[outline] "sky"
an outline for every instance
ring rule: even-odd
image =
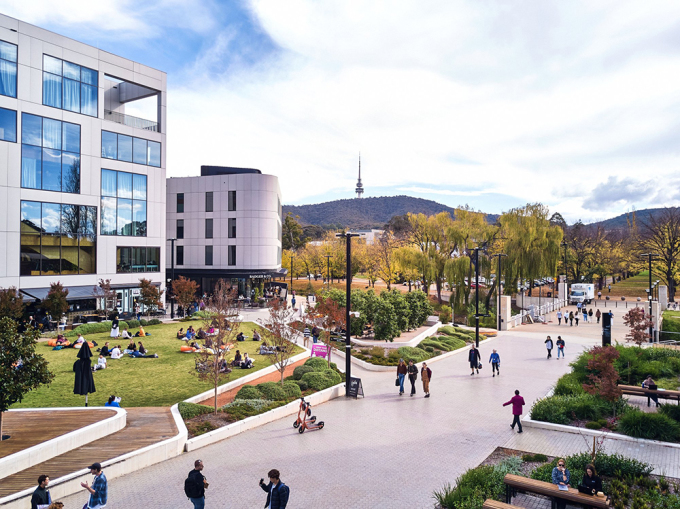
[[[680,50],[680,2],[674,1],[458,1],[253,0],[249,1],[184,0],[61,0],[57,10],[51,0],[0,0],[0,12],[168,72],[167,176],[198,175],[202,164],[257,168],[279,177],[285,204],[315,203],[353,197],[360,152],[365,197],[405,194],[496,213],[531,202],[543,202],[570,222],[602,220],[634,209],[674,205],[680,201]]]

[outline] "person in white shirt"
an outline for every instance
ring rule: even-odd
[[[76,340],[74,344],[74,348],[81,348],[83,343],[86,341],[82,335],[83,334],[78,334],[78,338]]]
[[[128,331],[128,330],[129,329],[125,328],[122,333],[121,336],[123,339],[131,339],[132,337]]]
[[[94,371],[100,370],[102,369],[106,369],[107,365],[107,363],[106,358],[102,355],[100,353],[97,364],[94,367]]]
[[[119,359],[123,357],[123,355],[120,348],[120,345],[116,345],[111,351],[111,358],[114,359]]]
[[[558,320],[558,325],[561,325],[562,315],[561,311],[558,311],[556,315],[556,316]]]

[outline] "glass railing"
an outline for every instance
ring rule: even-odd
[[[155,132],[159,131],[158,123],[148,120],[116,112],[109,110],[105,110],[104,118],[107,120],[132,127]]]

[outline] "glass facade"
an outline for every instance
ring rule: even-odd
[[[147,233],[147,176],[105,169],[102,169],[101,182],[101,235],[138,236],[146,237]]]
[[[0,108],[0,141],[15,142],[17,141],[16,133],[17,135],[17,116],[16,111],[3,108]]]
[[[180,219],[178,219],[176,225],[176,238],[179,239],[183,239],[184,237],[184,220]]]
[[[112,159],[157,167],[161,167],[161,144],[157,142],[115,133],[107,131],[102,131],[102,157]]]
[[[14,44],[3,41],[0,41],[0,95],[17,98],[17,63],[18,47]]]
[[[153,272],[159,272],[160,268],[159,259],[160,261],[160,247],[117,247],[117,273],[130,273]]]
[[[183,213],[184,211],[184,193],[178,193],[176,197],[176,212],[179,213]]]
[[[43,104],[49,106],[95,117],[98,117],[98,72],[88,68],[47,55],[43,55]]]
[[[69,193],[80,193],[80,164],[81,130],[79,125],[39,116],[22,113],[22,150],[21,183],[22,187]]]
[[[20,276],[36,275],[89,274],[96,274],[96,232],[97,212],[96,207],[62,204],[21,201],[21,219]]]

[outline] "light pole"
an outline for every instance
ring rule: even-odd
[[[651,320],[652,312],[653,289],[652,286],[652,259],[658,257],[658,255],[654,253],[645,253],[640,255],[641,258],[648,258],[649,282],[648,298],[649,304],[649,315]],[[649,335],[650,335],[649,342],[653,343],[654,340],[653,335],[653,326],[650,322]]]
[[[327,287],[329,290],[330,286],[330,261],[331,255],[325,255],[325,256],[327,259]]]
[[[171,280],[174,281],[175,277],[174,271],[175,251],[174,244],[177,239],[176,238],[172,238],[170,239],[169,239],[171,243]],[[171,297],[171,319],[174,319],[175,315],[174,314],[174,299],[175,298]]]
[[[291,258],[291,266],[290,283],[290,287],[291,285],[290,292],[292,296],[293,286],[293,261],[294,255],[292,251],[291,252],[290,256]]]
[[[567,257],[567,249],[568,245],[566,241],[562,241],[561,246],[562,247],[564,247],[564,267],[565,277],[564,281],[565,285],[565,298],[568,304],[568,284]]]
[[[351,237],[359,237],[359,234],[348,232],[336,234],[336,237],[344,237],[346,240],[346,322],[345,326],[346,330],[345,336],[346,378],[346,397],[349,397],[349,393],[351,373],[351,342],[350,323],[351,319],[350,315],[351,305]]]
[[[489,316],[488,313],[484,315],[479,315],[479,250],[484,248],[476,247],[474,248],[475,256],[475,321],[475,337],[476,347],[480,346],[479,345],[479,318]]]
[[[501,283],[501,257],[506,257],[507,255],[503,253],[499,253],[492,256],[498,257],[498,265],[496,278],[497,278],[498,305],[497,306],[497,330],[500,331],[501,329],[501,317],[500,313],[501,303],[502,290]]]

